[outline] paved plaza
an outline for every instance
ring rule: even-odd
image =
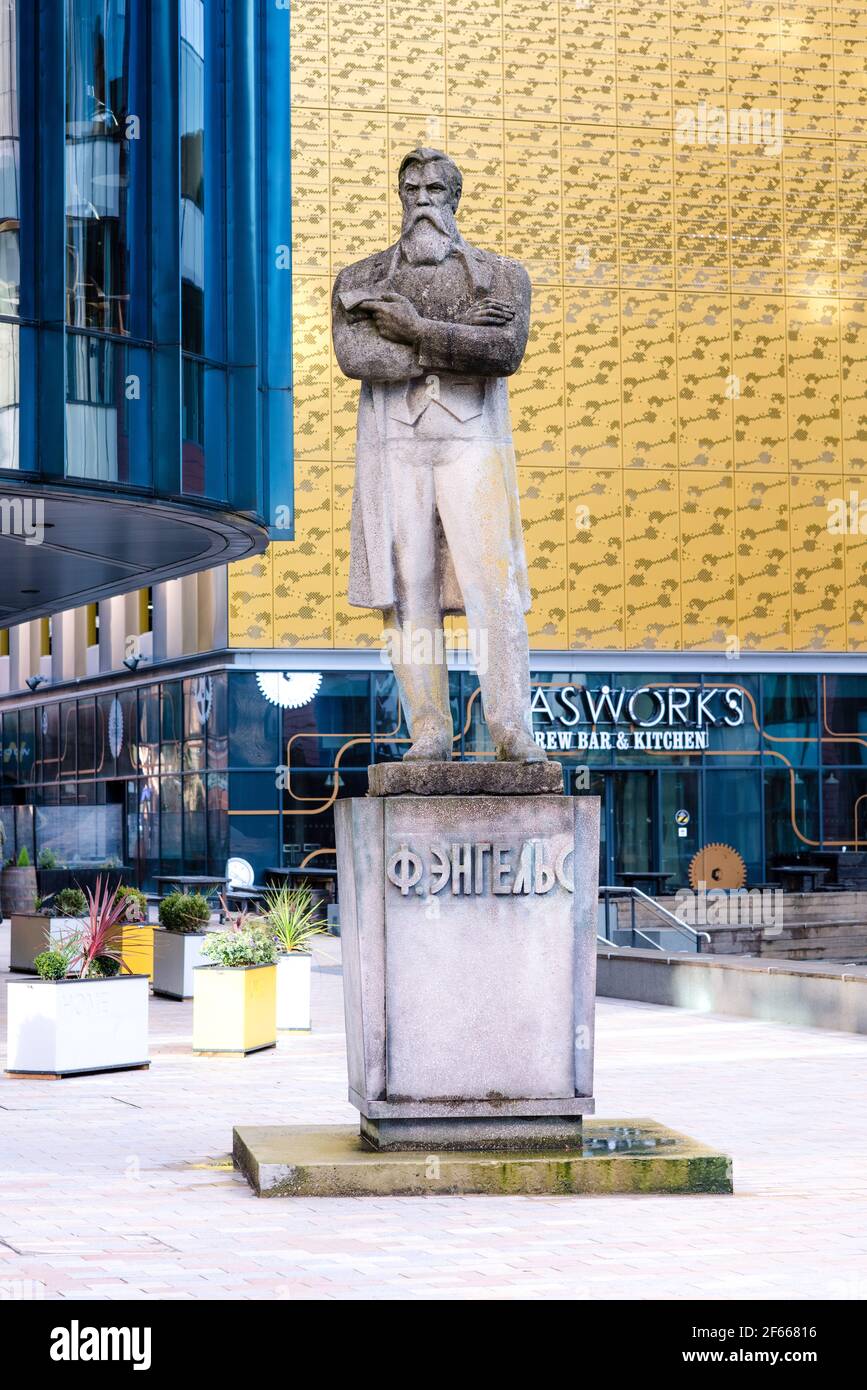
[[[191,1055],[192,1004],[151,1000],[151,1070],[39,1083],[0,1077],[0,1297],[119,1299],[517,1299],[766,1298],[853,1299],[867,1296],[867,1038],[610,1000],[598,1001],[597,1112],[601,1117],[650,1117],[734,1156],[734,1197],[477,1197],[257,1200],[231,1166],[228,1154],[233,1124],[356,1123],[346,1099],[338,940],[327,937],[315,953],[312,1035],[286,1037],[275,1050],[240,1060]],[[9,924],[0,929],[3,1014],[8,976]]]

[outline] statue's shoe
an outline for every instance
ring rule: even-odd
[[[524,763],[547,761],[547,756],[545,752],[524,729],[519,728],[506,731],[496,747],[496,757],[498,761],[512,761]]]
[[[420,734],[402,758],[406,761],[426,761],[439,762],[452,760],[452,738],[450,734],[439,732],[425,732]]]

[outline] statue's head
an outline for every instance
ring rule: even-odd
[[[403,209],[401,242],[408,259],[415,264],[430,264],[444,260],[459,235],[455,217],[462,190],[462,175],[456,164],[442,152],[431,148],[419,147],[409,152],[402,161],[398,175],[398,187]]]

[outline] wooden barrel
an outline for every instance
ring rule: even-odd
[[[0,876],[0,900],[4,917],[10,917],[13,913],[17,914],[34,913],[37,890],[36,870],[34,866],[5,868]]]

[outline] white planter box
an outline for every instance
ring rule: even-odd
[[[75,931],[78,925],[77,919],[58,917],[50,918],[40,914],[12,914],[10,933],[10,971],[35,974],[34,957],[57,944]]]
[[[154,963],[153,994],[178,999],[193,998],[193,969],[208,963],[202,954],[202,946],[209,933],[181,933],[159,928],[154,931]]]
[[[12,981],[8,984],[7,1069],[9,1073],[46,1075],[57,1077],[148,1066],[148,980],[146,976],[119,976],[106,980]]]
[[[311,1024],[310,1009],[312,956],[306,953],[295,952],[277,955],[277,1030],[310,1030]]]

